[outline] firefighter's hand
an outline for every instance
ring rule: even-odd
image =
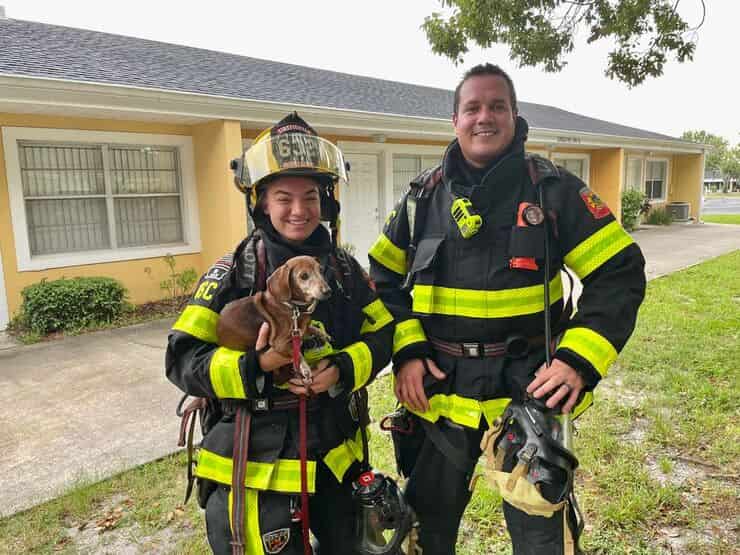
[[[310,388],[305,386],[300,377],[295,377],[290,380],[288,388],[291,392],[297,395],[308,395],[321,393],[326,391],[338,382],[340,376],[338,367],[332,363],[330,359],[323,359],[318,362],[316,366],[312,371],[312,381]]]
[[[257,356],[260,367],[263,371],[270,372],[292,363],[292,358],[284,356],[270,348],[265,351],[258,354]],[[255,347],[258,352],[268,346],[269,342],[270,329],[269,324],[265,322],[260,328]]]
[[[424,412],[430,409],[429,403],[425,393],[423,384],[424,376],[429,373],[438,380],[442,380],[447,377],[437,366],[433,360],[427,358],[425,359],[412,359],[403,363],[396,376],[395,387],[395,394],[398,400],[412,409],[418,412]]]
[[[535,378],[527,388],[527,392],[532,394],[536,398],[540,398],[546,395],[551,394],[546,403],[549,408],[553,408],[565,398],[561,413],[565,414],[569,413],[575,405],[582,390],[585,386],[585,382],[579,373],[569,365],[557,359],[553,359],[549,368],[544,363],[535,374]]]

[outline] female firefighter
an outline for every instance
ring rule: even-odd
[[[352,553],[357,542],[356,510],[352,497],[353,481],[358,478],[366,452],[361,428],[368,424],[366,386],[390,360],[394,325],[392,316],[377,297],[366,273],[354,258],[336,246],[336,224],[339,206],[332,193],[336,183],[347,176],[342,153],[294,112],[258,136],[234,167],[241,190],[256,199],[253,207],[247,202],[256,227],[233,251],[216,262],[201,279],[194,295],[173,327],[169,338],[166,359],[166,376],[184,392],[207,400],[202,442],[194,472],[198,482],[198,502],[205,508],[208,540],[214,553],[309,553],[307,527],[309,523],[323,555]],[[312,326],[323,330],[330,339],[309,344],[305,337],[301,349],[314,370],[310,389],[298,377],[281,384],[277,371],[293,361],[268,346],[269,328],[263,324],[255,348],[238,351],[219,346],[216,332],[220,315],[227,303],[265,289],[265,279],[290,258],[306,254],[319,260],[324,278],[331,288],[331,296],[317,304],[310,317]],[[302,415],[299,396],[308,394]],[[334,237],[320,222],[329,221]]]

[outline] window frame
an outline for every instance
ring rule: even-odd
[[[2,131],[10,202],[11,217],[15,243],[18,271],[33,271],[91,264],[160,257],[169,254],[176,255],[198,253],[201,249],[192,140],[190,136],[169,135],[42,128],[4,127]],[[26,207],[21,176],[19,152],[19,142],[52,143],[65,143],[73,145],[157,146],[172,147],[176,149],[179,166],[180,192],[183,238],[182,242],[144,246],[123,247],[42,255],[31,255],[27,223]]]
[[[399,201],[411,181],[410,179],[405,185],[405,190],[399,195],[395,194],[395,178],[396,170],[395,163],[397,159],[405,158],[410,159],[415,159],[418,163],[419,168],[415,172],[413,179],[419,175],[424,170],[435,166],[424,166],[423,159],[435,159],[436,164],[435,165],[439,163],[439,158],[434,155],[414,153],[414,154],[402,152],[394,152],[391,156],[392,172],[390,177],[391,179],[391,194],[394,203]]]
[[[556,158],[567,160],[581,160],[583,163],[583,167],[584,177],[579,178],[588,186],[590,182],[590,154],[584,153],[551,152],[549,158],[556,165]]]
[[[624,179],[625,189],[634,189],[634,187],[628,187],[627,182],[629,166],[630,160],[638,160],[640,163],[640,188],[638,190],[646,195],[646,188],[647,166],[648,162],[659,162],[665,164],[665,174],[661,197],[651,198],[646,196],[650,202],[657,203],[663,203],[667,202],[671,168],[671,158],[667,157],[646,156],[635,154],[627,154],[624,166]]]

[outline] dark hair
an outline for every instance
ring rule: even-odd
[[[473,67],[464,74],[462,79],[457,86],[454,93],[454,99],[453,114],[457,114],[460,101],[460,91],[464,83],[469,79],[473,77],[480,76],[489,75],[502,77],[507,83],[509,88],[511,106],[514,113],[518,112],[515,88],[512,80],[506,72],[498,66],[490,63],[485,63]]]

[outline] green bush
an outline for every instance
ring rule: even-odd
[[[636,190],[627,190],[622,193],[621,202],[621,222],[624,228],[628,231],[632,231],[637,227],[639,215],[645,199],[644,193]]]
[[[56,331],[69,331],[78,330],[98,323],[109,322],[120,316],[126,306],[126,290],[119,282],[112,278],[100,277],[79,277],[71,279],[64,278],[51,281],[44,280],[23,289],[22,294],[21,320],[24,327],[36,333],[45,334]]]
[[[672,217],[669,211],[662,207],[651,209],[646,218],[646,223],[653,225],[670,225],[672,222]]]

